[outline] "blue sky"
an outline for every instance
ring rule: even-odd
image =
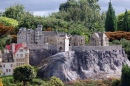
[[[3,11],[10,6],[15,4],[19,3],[24,5],[26,9],[27,10],[31,12],[35,15],[46,16],[52,13],[53,12],[57,12],[60,4],[65,2],[68,0],[0,0],[0,11]],[[112,3],[117,15],[125,11],[125,9],[130,10],[130,0],[111,0],[112,2]],[[101,8],[101,11],[106,11],[108,8],[108,3],[110,0],[99,0],[99,2],[98,2]]]

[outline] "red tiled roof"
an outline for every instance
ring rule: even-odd
[[[6,45],[6,49],[11,50],[11,46],[10,45]]]
[[[23,47],[24,49],[26,46],[22,44],[14,44],[15,46],[15,51],[12,53],[15,54],[19,49],[19,48]],[[13,45],[6,45],[6,49],[11,50],[12,52],[11,46]]]

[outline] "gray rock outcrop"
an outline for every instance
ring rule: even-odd
[[[51,56],[57,53],[57,51],[56,50],[52,50],[40,49],[30,49],[30,60],[29,58],[30,65],[35,66],[39,65],[41,62],[50,56]]]
[[[130,67],[130,63],[123,49],[119,50],[114,50],[106,51],[90,50],[74,51],[64,52],[58,53],[45,59],[43,62],[42,64],[41,62],[39,76],[43,78],[49,78],[53,76],[59,77],[61,80],[65,81],[69,81],[79,79],[88,79],[86,78],[93,79],[101,79],[111,77],[117,77],[117,78],[121,76],[121,70],[123,65],[128,64]]]

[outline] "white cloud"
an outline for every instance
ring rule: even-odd
[[[2,9],[0,9],[0,12],[4,12],[4,10]]]
[[[58,9],[54,10],[50,10],[42,11],[33,11],[33,15],[38,16],[47,16],[54,12],[58,12]]]

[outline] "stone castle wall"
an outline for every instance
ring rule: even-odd
[[[88,50],[96,50],[103,51],[107,51],[120,50],[122,49],[122,46],[120,45],[114,45],[110,46],[70,46],[70,50],[75,51]]]
[[[109,51],[118,50],[122,50],[122,46],[120,45],[112,45],[110,46],[71,46],[70,45],[69,50],[74,51],[79,51],[86,50],[91,51],[92,50],[105,51]],[[27,47],[30,49],[42,49],[53,50],[57,50],[57,46],[55,45],[41,44],[27,44]]]
[[[30,49],[44,49],[42,48],[47,49],[48,49],[48,45],[44,44],[27,44],[27,47]]]
[[[53,50],[57,50],[57,46],[53,45],[43,44],[27,44],[27,47],[30,49],[42,49]]]

